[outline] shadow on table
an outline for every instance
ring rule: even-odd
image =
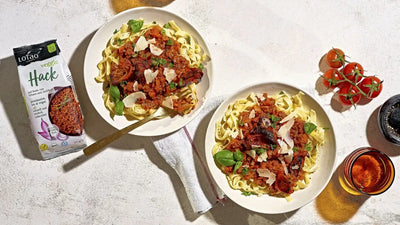
[[[39,147],[30,129],[30,122],[28,118],[24,101],[21,92],[17,66],[14,56],[10,56],[0,60],[0,82],[1,86],[0,91],[0,100],[4,108],[7,118],[10,122],[13,132],[17,140],[19,146],[10,146],[9,152],[19,148],[23,156],[26,158],[34,160],[42,160]],[[10,137],[7,136],[0,137],[3,140]]]
[[[148,6],[157,7],[163,7],[173,2],[173,0],[110,0],[111,5],[113,10],[115,13],[119,13],[126,10],[133,8],[140,7]]]
[[[365,195],[352,195],[345,191],[341,186],[339,182],[339,174],[343,165],[339,165],[328,184],[321,194],[317,197],[315,202],[317,211],[322,218],[331,223],[343,223],[348,221],[356,214],[358,210],[369,197]]]
[[[389,156],[396,156],[400,155],[400,146],[395,145],[388,141],[380,131],[378,125],[378,116],[380,108],[379,106],[370,116],[367,123],[366,132],[368,142],[370,146],[375,148],[385,153]]]

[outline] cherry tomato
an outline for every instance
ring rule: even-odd
[[[333,68],[328,70],[322,75],[323,81],[323,85],[328,88],[333,88],[338,86],[342,81],[342,77],[337,69]]]
[[[351,81],[357,83],[361,80],[364,73],[364,69],[363,69],[362,65],[356,62],[352,62],[350,63],[346,64],[342,71],[343,74]]]
[[[381,93],[382,89],[382,82],[384,82],[375,76],[367,76],[369,77],[365,77],[358,85],[359,88],[366,94],[367,94],[367,98],[369,98],[371,99],[376,97]]]
[[[340,102],[344,105],[346,105],[348,106],[357,104],[360,100],[361,98],[361,94],[357,88],[349,83],[346,83],[348,84],[342,86],[338,91],[339,97]]]
[[[329,50],[326,56],[327,61],[330,67],[335,68],[339,68],[344,65],[345,60],[345,56],[343,51],[342,50],[337,48],[332,48],[334,49]]]

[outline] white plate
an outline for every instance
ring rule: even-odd
[[[205,42],[197,30],[182,18],[170,12],[159,8],[144,7],[131,9],[118,14],[99,29],[95,34],[90,42],[85,56],[84,67],[84,80],[89,97],[93,105],[99,114],[110,124],[119,130],[135,121],[128,121],[124,116],[116,116],[112,119],[109,112],[106,108],[102,96],[103,92],[102,83],[97,83],[94,79],[98,74],[97,64],[102,60],[102,52],[105,48],[108,41],[112,35],[115,29],[119,29],[121,25],[131,19],[136,19],[143,18],[145,23],[151,23],[155,21],[160,24],[164,24],[173,19],[181,29],[190,33],[196,41],[202,48],[209,57],[211,55]],[[132,134],[142,136],[154,136],[166,134],[175,131],[184,126],[193,119],[197,115],[204,104],[211,89],[212,67],[212,61],[204,62],[204,75],[201,81],[197,86],[197,92],[199,101],[196,107],[190,114],[182,116],[176,116],[173,118],[168,117],[160,120],[151,121],[141,126],[130,132]]]
[[[303,91],[306,95],[302,97],[303,105],[307,108],[311,108],[315,110],[317,114],[317,121],[320,126],[329,128],[325,133],[325,142],[321,149],[318,163],[319,169],[311,175],[311,184],[303,190],[295,191],[292,195],[292,200],[288,201],[284,198],[273,197],[268,195],[264,195],[259,197],[254,195],[248,196],[241,195],[241,191],[232,189],[228,183],[225,174],[216,166],[212,153],[212,149],[215,144],[215,123],[222,118],[229,104],[233,103],[238,99],[247,97],[251,92],[258,93],[262,93],[266,92],[270,95],[276,94],[283,90],[292,96],[301,90],[292,86],[280,83],[265,83],[256,85],[241,90],[223,102],[217,109],[213,115],[207,129],[205,144],[206,158],[208,166],[213,177],[218,185],[228,197],[241,206],[250,210],[262,213],[274,214],[287,212],[295,210],[307,204],[320,194],[331,178],[334,169],[336,154],[336,147],[334,131],[330,121],[326,113],[323,109],[310,95]]]

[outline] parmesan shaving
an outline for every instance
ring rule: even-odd
[[[290,134],[290,130],[294,123],[294,119],[293,118],[289,120],[288,121],[288,122],[281,126],[277,133],[278,136],[282,138],[286,137],[286,136],[289,131]]]
[[[260,177],[265,177],[269,179],[266,182],[266,184],[272,185],[275,182],[276,178],[276,174],[267,169],[262,169],[258,168],[257,170],[257,174],[258,173]]]
[[[256,96],[259,100],[264,101],[265,99],[264,95],[261,93],[257,93]]]
[[[169,83],[173,81],[177,75],[175,72],[175,70],[171,68],[164,68],[163,74],[166,78],[166,79],[168,82]]]
[[[255,150],[251,150],[249,151],[245,151],[246,154],[250,156],[254,159],[256,155],[256,154]]]
[[[162,54],[163,52],[163,50],[152,44],[150,44],[150,50],[153,55],[158,56]]]
[[[144,72],[145,80],[146,78],[146,83],[148,84],[152,83],[152,82],[156,77],[158,73],[158,70],[154,71],[154,72],[150,69],[146,69]]]
[[[135,92],[133,93],[132,93],[127,96],[122,100],[124,104],[125,107],[133,107],[135,104],[138,98],[139,99],[146,99],[146,95],[142,92]]]
[[[138,83],[136,80],[133,84],[133,91],[136,92],[138,91]]]
[[[145,38],[144,36],[140,36],[135,45],[134,51],[137,52],[144,50],[148,47],[148,43]]]
[[[285,123],[285,122],[290,120],[291,119],[295,117],[296,113],[294,110],[293,112],[292,112],[280,121],[280,123]]]
[[[251,111],[249,115],[249,119],[251,119],[255,118],[255,113],[254,109],[252,110]]]
[[[171,96],[169,96],[165,98],[164,99],[162,103],[162,106],[165,106],[167,108],[173,109],[173,97]]]
[[[268,155],[266,151],[264,152],[258,156],[257,160],[258,162],[262,162],[267,161]]]

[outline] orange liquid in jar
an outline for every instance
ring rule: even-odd
[[[348,192],[355,195],[360,194],[374,195],[382,193],[390,187],[394,179],[394,167],[389,157],[380,151],[370,147],[365,148],[361,148],[354,151],[346,157],[343,163],[343,169],[339,177],[339,181],[342,187]]]
[[[367,155],[367,154],[359,157],[354,163],[352,169],[352,176],[354,184],[357,188],[362,189],[365,191],[376,191],[376,188],[379,188],[379,184],[380,184],[384,175],[384,166],[382,161],[376,158],[372,155]]]

